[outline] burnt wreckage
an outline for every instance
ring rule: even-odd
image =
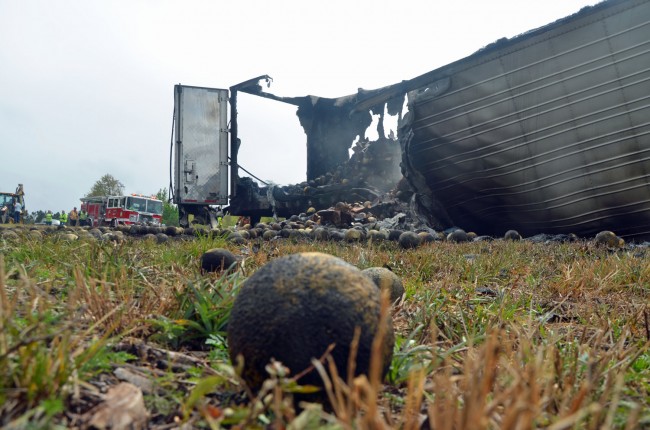
[[[311,208],[326,209],[338,202],[371,201],[371,212],[383,218],[405,210],[413,224],[442,229],[457,226],[483,234],[500,235],[513,228],[528,236],[540,233],[574,233],[584,236],[611,229],[624,238],[640,239],[650,238],[650,2],[639,0],[610,0],[585,8],[573,15],[511,39],[501,39],[470,56],[407,81],[374,90],[359,90],[357,94],[333,99],[312,96],[280,97],[262,90],[259,77],[230,88],[230,212],[255,217],[267,215],[291,216]],[[237,92],[244,92],[297,106],[297,115],[307,137],[307,182],[298,185],[261,187],[251,179],[238,176]],[[183,213],[202,217],[204,206],[182,196],[183,153],[177,150],[175,200]],[[386,137],[383,124],[384,114],[398,115],[398,136]],[[378,141],[370,141],[364,136],[375,115],[379,114]]]
[[[279,216],[288,216],[306,211],[310,206],[319,209],[328,208],[338,202],[375,201],[390,192],[402,177],[400,169],[401,152],[398,139],[385,137],[383,129],[384,103],[380,103],[380,108],[359,109],[359,95],[331,99],[312,96],[298,97],[280,97],[261,91],[259,86],[239,87],[241,91],[298,106],[297,115],[307,137],[307,181],[296,185],[260,187],[250,179],[231,176],[231,180],[237,184],[235,196],[231,199],[229,209],[234,214],[270,215],[272,210]],[[380,139],[371,142],[364,136],[372,121],[371,111],[381,110],[378,128]],[[236,97],[230,97],[235,103],[230,112],[236,112]],[[399,107],[390,106],[401,111],[403,100],[399,100]],[[231,139],[237,139],[236,132],[231,132]],[[399,111],[389,110],[389,114],[396,115]],[[238,143],[230,147],[236,151]],[[232,171],[237,172],[237,167],[231,166]],[[231,94],[236,94],[232,87]],[[354,154],[349,155],[350,148]]]

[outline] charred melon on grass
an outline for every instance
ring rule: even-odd
[[[375,285],[382,291],[387,290],[390,296],[390,302],[394,304],[398,300],[401,298],[405,291],[402,281],[397,275],[390,270],[384,267],[372,267],[362,270],[362,272],[365,276],[372,280]]]
[[[211,272],[221,272],[225,271],[228,272],[236,268],[237,260],[236,256],[226,249],[222,248],[215,248],[207,251],[202,255],[200,260],[202,273]]]
[[[264,368],[273,358],[289,368],[291,376],[299,374],[311,366],[311,360],[322,356],[331,344],[335,344],[332,354],[339,376],[347,381],[348,360],[356,326],[361,328],[356,361],[356,375],[369,373],[373,339],[380,325],[380,290],[357,268],[336,257],[316,252],[289,255],[273,260],[261,268],[245,281],[234,303],[228,325],[228,339],[230,359],[237,364],[239,355],[244,359],[243,378],[254,391],[258,391],[264,380],[269,377]],[[388,314],[381,358],[383,367],[381,377],[385,376],[391,361],[394,342],[392,322]],[[324,386],[322,380],[315,369],[298,379],[300,385]]]

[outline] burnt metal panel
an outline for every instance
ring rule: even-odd
[[[447,88],[432,84],[409,92],[409,113],[402,130],[403,166],[416,191],[443,207],[455,225],[479,232],[501,234],[512,227],[527,235],[542,233],[577,233],[586,236],[608,228],[625,237],[650,237],[650,1],[609,1],[555,24],[488,49],[427,74],[429,82],[448,82]]]

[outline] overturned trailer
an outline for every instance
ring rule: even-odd
[[[340,174],[352,160],[347,153],[358,135],[359,154],[368,154],[375,145],[382,145],[387,155],[374,158],[389,160],[386,171],[398,165],[409,188],[410,207],[416,218],[437,229],[457,226],[483,234],[499,235],[512,227],[525,235],[540,233],[574,233],[586,236],[608,228],[627,238],[650,238],[650,3],[646,0],[608,0],[515,38],[500,40],[463,59],[407,81],[335,99],[313,97],[281,97],[262,91],[258,78],[231,88],[231,185],[230,204],[234,213],[265,213],[278,204],[287,212],[297,213],[309,206],[326,206],[339,199],[355,198],[347,192],[354,189],[361,193],[356,200],[384,200],[386,186],[398,183],[393,174],[381,186],[369,180],[371,174],[341,180]],[[237,175],[236,93],[241,91],[296,105],[298,118],[307,135],[307,185],[284,189],[261,187]],[[378,125],[379,141],[362,143],[373,114],[400,116],[399,143],[385,136],[381,119]],[[401,112],[406,95],[408,112]]]

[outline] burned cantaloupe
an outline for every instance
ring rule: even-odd
[[[203,273],[212,272],[227,272],[236,269],[237,260],[236,256],[226,249],[222,248],[215,248],[207,251],[202,255],[200,260],[201,266],[201,270]]]
[[[401,298],[405,291],[403,284],[399,276],[398,276],[390,270],[384,267],[371,267],[361,271],[364,275],[373,281],[373,282],[381,291],[388,290],[391,303],[394,303]]]
[[[331,344],[335,345],[331,353],[340,377],[347,381],[348,360],[356,326],[360,329],[355,375],[368,374],[370,366],[372,343],[380,325],[380,293],[378,288],[357,268],[334,256],[314,252],[289,255],[273,260],[254,273],[243,285],[234,303],[228,325],[228,343],[231,360],[237,364],[239,356],[244,359],[243,378],[253,390],[257,390],[268,377],[265,367],[273,358],[290,369],[290,375],[300,374],[311,366],[311,359],[322,357]],[[387,315],[381,358],[383,379],[391,360],[394,338],[392,322]],[[322,386],[322,379],[315,370],[311,370],[298,380],[298,384]]]

